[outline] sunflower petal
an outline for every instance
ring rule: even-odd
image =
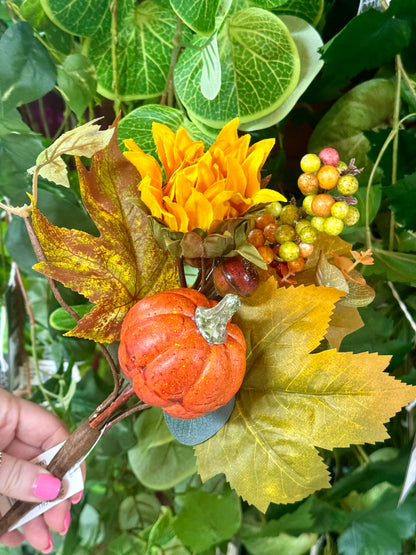
[[[253,197],[253,204],[269,203],[272,202],[281,201],[286,202],[287,200],[283,195],[278,192],[271,189],[264,188],[258,191]]]

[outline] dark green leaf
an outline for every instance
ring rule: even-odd
[[[174,523],[174,528],[178,536],[186,546],[190,547],[192,551],[201,552],[222,541],[230,539],[237,531],[241,524],[241,510],[240,501],[236,493],[231,491],[222,495],[195,490],[180,496],[181,509]]]
[[[119,506],[119,523],[121,530],[133,530],[131,529],[141,530],[152,524],[158,517],[160,510],[160,503],[154,495],[149,493],[141,493],[137,495],[125,498]]]
[[[275,0],[276,9],[275,11],[278,15],[283,14],[293,15],[304,19],[312,25],[316,26],[321,18],[324,8],[324,0],[288,0],[290,1],[276,2]]]
[[[370,268],[368,266],[365,273],[380,275],[385,275],[388,280],[406,283],[412,285],[416,285],[416,254],[398,252],[383,250],[374,246],[373,251],[375,265]]]
[[[416,529],[414,516],[416,509],[416,499],[410,498],[401,506],[397,507],[399,493],[389,488],[374,505],[367,509],[350,512],[351,525],[340,537],[338,541],[339,552],[343,555],[388,555],[394,555],[402,552],[402,540],[412,537]]]
[[[7,29],[0,40],[0,66],[1,70],[0,91],[0,115],[4,117],[7,111],[41,97],[54,87],[56,79],[56,69],[46,49],[34,36],[30,24],[19,22]]]
[[[92,101],[96,91],[96,74],[95,69],[87,57],[80,54],[70,54],[64,61],[62,65],[58,67],[58,86],[66,102],[75,113],[80,120],[86,108]]]
[[[404,19],[393,17],[390,10],[383,12],[375,10],[368,10],[350,21],[323,49],[323,56],[325,61],[324,76],[334,78],[340,86],[345,84],[349,79],[366,69],[378,68],[402,51],[409,43],[411,35],[411,25]]]
[[[404,178],[398,181],[395,185],[385,189],[385,192],[390,202],[390,206],[394,212],[397,220],[409,230],[416,231],[416,173],[405,176]]]

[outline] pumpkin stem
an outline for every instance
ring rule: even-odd
[[[241,306],[241,302],[238,296],[233,294],[227,294],[217,305],[211,308],[201,307],[197,307],[195,313],[195,321],[199,331],[206,341],[212,344],[224,344],[226,337],[226,327],[229,320],[240,307]]]

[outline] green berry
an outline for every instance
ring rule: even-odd
[[[281,213],[280,218],[280,222],[283,224],[294,225],[294,223],[298,220],[299,216],[299,212],[297,206],[296,206],[292,204],[287,204],[289,205],[284,206]]]
[[[337,188],[339,192],[343,195],[353,195],[358,189],[359,183],[356,177],[348,174],[340,177],[337,183]]]
[[[302,219],[297,223],[295,227],[296,233],[298,233],[298,235],[303,228],[311,225],[311,223],[310,221],[306,219]]]
[[[309,153],[305,155],[304,155],[301,160],[300,165],[303,172],[308,172],[313,173],[318,171],[321,166],[321,162],[320,157],[315,154]]]
[[[323,217],[318,216],[314,216],[311,220],[310,224],[317,230],[319,231],[323,231],[324,221],[325,223],[325,218]]]
[[[327,234],[331,236],[335,236],[339,235],[342,231],[344,226],[344,224],[342,220],[333,216],[329,216],[331,217],[326,218],[324,223],[324,227],[323,231]]]
[[[295,237],[296,233],[294,227],[287,224],[282,224],[277,228],[275,236],[277,242],[279,243],[283,243],[288,241],[292,241]]]
[[[360,213],[357,207],[349,205],[347,215],[345,216],[343,221],[346,226],[350,226],[354,225],[359,221],[360,217]]]
[[[279,252],[279,257],[286,262],[290,262],[296,260],[299,256],[299,248],[297,244],[292,241],[287,241],[280,245]]]
[[[318,231],[311,225],[305,227],[299,232],[299,236],[302,243],[305,243],[312,244],[316,242],[318,238]]]
[[[331,215],[339,219],[344,219],[346,216],[348,212],[348,206],[345,202],[341,201],[338,201],[333,204],[331,208]]]
[[[311,205],[314,199],[317,195],[315,194],[311,194],[306,196],[305,197],[302,204],[303,208],[307,214],[313,216],[314,214],[312,210]]]
[[[278,218],[280,215],[282,211],[282,206],[280,202],[276,201],[271,203],[266,206],[266,212],[271,214],[274,218]]]

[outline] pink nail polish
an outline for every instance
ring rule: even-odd
[[[35,496],[41,499],[50,501],[55,499],[58,495],[60,491],[61,487],[61,481],[57,478],[51,475],[47,474],[41,474],[36,481],[33,488],[33,492]]]
[[[72,504],[76,504],[79,503],[83,496],[84,492],[84,490],[81,490],[79,493],[74,495],[71,500]]]
[[[46,549],[41,552],[44,554],[50,554],[53,549],[53,542],[50,532],[49,534],[49,541],[48,545]]]
[[[64,521],[64,527],[62,531],[60,533],[61,536],[64,536],[68,531],[70,525],[71,517],[70,511],[68,511],[65,516]]]

